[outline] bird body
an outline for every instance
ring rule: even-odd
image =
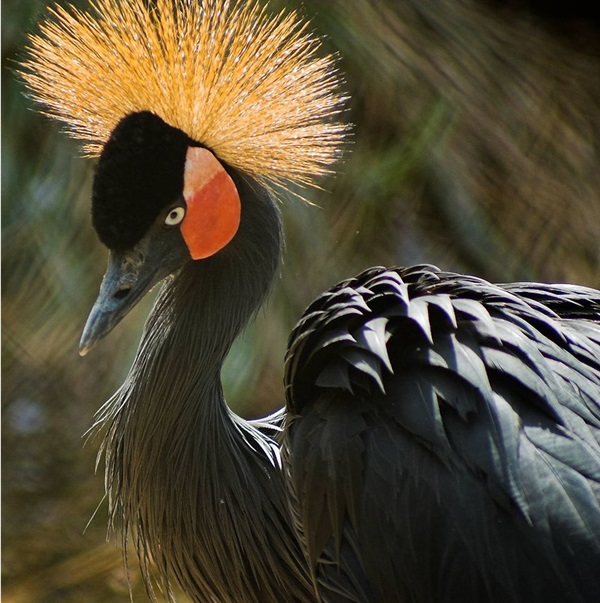
[[[308,559],[327,601],[595,601],[600,595],[600,292],[583,287],[530,284],[493,285],[482,280],[419,266],[394,270],[372,269],[331,289],[312,304],[292,335],[286,366],[287,405],[290,416],[284,445],[297,508],[297,524],[308,547]]]
[[[196,601],[477,601],[594,600],[600,592],[600,292],[581,287],[531,284],[497,285],[424,266],[401,269],[373,269],[330,290],[311,305],[292,334],[286,361],[286,412],[256,423],[242,420],[226,406],[219,374],[231,344],[264,301],[278,267],[282,243],[280,211],[273,192],[280,186],[314,183],[337,159],[347,128],[334,119],[343,106],[331,57],[320,55],[317,41],[294,16],[269,16],[255,5],[212,0],[145,3],[141,0],[96,0],[94,16],[58,8],[33,41],[22,73],[33,95],[98,157],[92,195],[92,223],[109,252],[108,270],[82,336],[82,354],[108,333],[152,286],[163,283],[126,382],[98,413],[97,426],[107,431],[103,442],[111,520],[136,547],[151,597],[153,572],[169,597],[174,582]]]

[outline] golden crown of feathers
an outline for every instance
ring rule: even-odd
[[[213,150],[220,159],[266,183],[292,181],[305,185],[313,183],[315,177],[327,172],[337,157],[347,127],[331,118],[340,113],[345,98],[338,92],[338,78],[332,57],[320,52],[320,41],[310,34],[295,13],[270,15],[254,1],[243,3],[226,0],[92,0],[92,13],[58,7],[50,11],[50,18],[40,26],[40,32],[30,37],[29,54],[20,71],[34,99],[47,107],[45,113],[66,123],[70,134],[85,141],[84,150],[87,155],[97,155],[120,119],[131,112],[148,110]]]

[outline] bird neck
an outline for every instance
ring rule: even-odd
[[[105,441],[107,481],[113,521],[122,522],[123,539],[133,532],[145,577],[149,577],[151,557],[163,582],[174,578],[187,593],[197,600],[246,601],[278,601],[281,592],[291,593],[290,600],[309,600],[310,592],[300,552],[288,516],[284,484],[276,444],[229,410],[224,399],[220,378],[221,367],[231,345],[265,298],[276,270],[280,254],[281,231],[278,211],[272,199],[246,188],[241,228],[229,246],[209,259],[188,263],[161,291],[146,324],[140,347],[126,382],[98,418],[109,425]]]

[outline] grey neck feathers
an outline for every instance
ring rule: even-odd
[[[265,298],[277,267],[281,246],[280,221],[273,200],[246,191],[240,230],[229,246],[210,259],[189,263],[164,286],[148,319],[137,355],[125,383],[98,414],[98,422],[109,426],[103,444],[112,523],[122,524],[123,541],[133,538],[148,586],[150,582],[152,558],[163,589],[169,590],[168,581],[179,584],[189,596],[198,601],[280,601],[284,592],[288,601],[308,601],[313,599],[303,558],[291,526],[276,444],[229,410],[223,396],[219,373],[230,346]]]

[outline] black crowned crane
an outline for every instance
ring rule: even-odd
[[[99,158],[93,187],[92,221],[99,238],[109,248],[109,266],[80,342],[83,354],[112,329],[152,286],[163,283],[126,382],[99,412],[98,423],[108,430],[103,444],[111,518],[135,544],[147,582],[154,566],[168,596],[175,583],[195,601],[267,602],[272,601],[434,602],[447,601],[600,601],[600,293],[582,286],[532,284],[497,285],[424,266],[392,269],[374,268],[323,293],[307,310],[291,336],[285,370],[287,413],[283,434],[277,433],[283,414],[251,424],[232,413],[224,399],[219,373],[232,343],[266,297],[278,265],[283,235],[272,185],[307,185],[332,168],[346,130],[334,119],[342,104],[333,64],[294,14],[270,16],[254,4],[231,4],[224,0],[95,1],[93,14],[58,8],[31,41],[30,55],[22,70],[32,94]]]

